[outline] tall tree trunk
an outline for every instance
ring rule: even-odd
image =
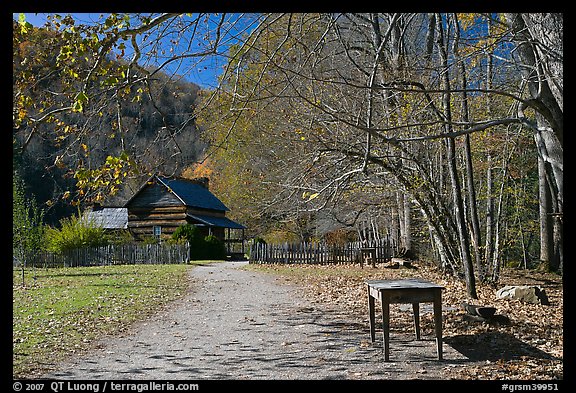
[[[476,271],[481,281],[485,280],[481,250],[481,232],[477,208],[476,188],[474,181],[474,175],[469,134],[465,134],[464,152],[466,167],[466,179],[470,221],[472,229],[472,243],[474,251]],[[469,122],[469,115],[468,100],[466,91],[467,85],[466,72],[464,62],[459,62],[459,69],[462,88],[462,116],[465,123]]]
[[[399,232],[399,245],[400,249],[405,249],[405,240],[406,232],[404,216],[404,193],[399,188],[396,192],[396,201],[398,222]]]
[[[504,212],[505,200],[504,202],[506,184],[507,184],[509,160],[506,160],[504,164],[502,179],[498,200],[497,208],[494,223],[495,221],[494,230],[494,247],[492,266],[492,282],[498,282],[500,273],[501,260],[500,251],[500,235],[501,231],[500,229]]]
[[[487,153],[486,162],[486,223],[485,228],[486,234],[485,236],[484,257],[485,268],[488,272],[493,265],[494,243],[494,221],[495,213],[494,206],[493,183],[492,153],[489,146]],[[486,88],[490,91],[492,88],[492,84],[493,64],[491,52],[488,52],[486,62]],[[491,97],[487,96],[487,111],[489,116],[491,116],[492,108]],[[489,18],[487,24],[489,36],[491,32],[491,19]],[[491,138],[491,132],[487,131],[488,138]]]
[[[470,253],[468,234],[466,228],[461,190],[457,171],[455,147],[455,141],[452,136],[446,139],[448,164],[455,211],[455,215],[460,247],[460,255],[464,272],[468,294],[472,299],[477,299],[475,280],[473,266]],[[446,47],[444,41],[443,23],[440,14],[436,13],[437,40],[441,63],[442,71],[442,87],[444,90],[443,97],[444,113],[446,118],[445,129],[446,134],[452,132],[450,103],[451,99],[450,94],[450,85],[449,72]]]
[[[540,235],[540,262],[549,268],[554,258],[553,235],[553,226],[551,213],[552,208],[550,188],[548,183],[546,174],[545,163],[542,157],[538,155],[539,192],[539,213]]]
[[[399,223],[399,219],[398,208],[397,204],[392,203],[391,206],[391,236],[397,248],[401,247],[401,241],[400,243],[401,235],[401,231]]]
[[[550,270],[561,272],[563,265],[563,254],[562,250],[563,238],[562,230],[563,198],[563,176],[561,168],[554,165],[555,159],[550,157],[556,155],[562,154],[562,148],[558,143],[551,130],[539,126],[535,134],[535,140],[539,153],[538,158],[540,171],[540,161],[542,161],[543,174],[538,173],[541,176],[539,186],[546,188],[545,192],[541,189],[539,194],[548,193],[549,197],[549,203],[545,204],[545,210],[541,208],[540,213],[546,216],[540,218],[541,223],[546,222],[549,227],[551,227],[552,235],[541,238],[541,248],[543,247],[547,250],[548,258],[545,262]],[[537,124],[545,124],[545,121],[541,115],[536,114]],[[549,243],[544,246],[543,242]]]
[[[486,224],[485,229],[486,231],[484,253],[485,251],[484,260],[487,270],[493,264],[492,257],[493,257],[494,241],[494,220],[495,214],[493,190],[493,173],[491,152],[488,152],[486,162],[487,166],[486,175]]]
[[[404,237],[405,247],[407,255],[412,255],[412,247],[411,224],[411,205],[410,203],[411,199],[407,193],[404,197],[404,217],[405,239]]]
[[[407,254],[411,253],[411,217],[410,198],[407,192],[403,190],[398,190],[396,193],[396,201],[398,216],[398,223],[400,235],[400,247]]]
[[[546,209],[541,209],[541,213],[553,216],[553,236],[546,235],[540,242],[549,258],[550,249],[554,250],[554,256],[549,262],[551,269],[561,271],[563,267],[563,151],[563,14],[555,13],[506,13],[506,18],[514,36],[517,47],[517,53],[521,63],[520,68],[526,81],[530,96],[529,105],[536,110],[536,125],[526,122],[534,129],[536,145],[540,159],[544,162],[543,168],[546,173],[546,180],[550,191],[552,210],[545,213]],[[541,217],[541,224],[548,219]],[[523,117],[522,106],[519,115]]]

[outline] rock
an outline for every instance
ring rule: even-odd
[[[464,309],[468,314],[481,317],[485,319],[488,319],[493,317],[497,309],[493,307],[489,307],[473,305],[465,303],[461,303]]]
[[[516,299],[522,301],[536,304],[549,305],[548,299],[544,289],[537,286],[505,286],[497,291],[496,294],[497,299]]]

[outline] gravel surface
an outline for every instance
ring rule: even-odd
[[[435,339],[431,336],[422,336],[422,340],[416,341],[412,332],[390,332],[390,362],[383,361],[381,330],[377,330],[376,343],[370,343],[368,319],[360,322],[342,314],[335,305],[312,304],[300,295],[302,289],[270,275],[241,269],[247,262],[225,262],[199,266],[190,270],[191,289],[187,295],[151,318],[135,324],[128,334],[102,339],[92,351],[63,365],[60,369],[44,376],[44,378],[97,380],[102,379],[156,380],[167,379],[317,379],[446,379],[451,368],[466,362],[466,357],[444,343],[444,361],[437,361]]]

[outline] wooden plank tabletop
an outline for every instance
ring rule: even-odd
[[[414,278],[416,279],[407,279],[385,280],[369,280],[365,281],[369,286],[378,290],[397,289],[419,289],[444,288],[442,286],[426,280],[422,279]]]

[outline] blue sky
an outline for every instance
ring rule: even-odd
[[[185,80],[195,83],[205,88],[214,88],[217,84],[217,77],[221,74],[226,63],[226,59],[220,56],[213,56],[200,61],[197,59],[179,63],[175,62],[173,67],[166,69],[166,72],[175,72],[182,76]],[[101,19],[101,15],[106,15],[106,13],[72,13],[71,15],[80,23],[96,23]],[[28,22],[37,27],[43,26],[46,22],[48,13],[24,13]],[[245,29],[250,29],[250,25],[246,25],[246,22],[238,23],[238,27],[230,30],[237,34]],[[13,19],[18,20],[20,13],[13,13]],[[232,15],[230,21],[233,22],[236,20],[237,16]],[[63,16],[67,13],[59,13]],[[230,43],[235,42],[232,38]],[[126,54],[130,57],[130,52]]]

